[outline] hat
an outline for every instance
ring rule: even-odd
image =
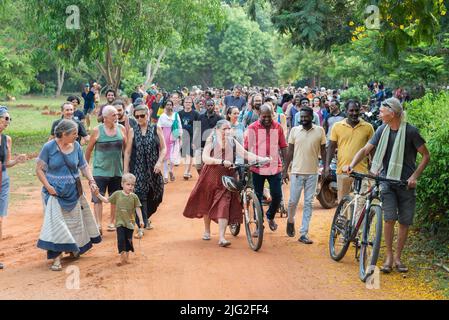
[[[141,105],[145,104],[144,103],[142,98],[138,98],[134,101],[133,106],[135,107]]]
[[[395,114],[401,115],[403,111],[403,108],[400,102],[397,98],[392,97],[392,98],[387,99],[382,102],[382,106],[389,108],[394,111]]]

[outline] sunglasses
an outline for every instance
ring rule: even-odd
[[[12,121],[12,118],[10,117],[0,117],[1,118],[5,119],[5,121]]]
[[[142,119],[146,117],[146,114],[141,114],[139,115],[135,115],[136,120],[137,119],[141,118]]]

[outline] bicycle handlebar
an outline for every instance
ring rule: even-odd
[[[266,161],[264,162],[256,162],[252,163],[242,164],[233,163],[231,167],[232,168],[243,168],[247,169],[251,167],[261,167],[267,164],[268,163],[270,163],[270,161]]]
[[[352,177],[356,179],[360,179],[360,180],[365,178],[377,181],[378,182],[387,182],[387,183],[399,186],[408,186],[408,182],[404,180],[394,180],[372,175],[359,173],[357,172],[352,172],[351,174],[350,172],[350,177]]]

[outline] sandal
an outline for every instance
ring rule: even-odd
[[[395,268],[397,272],[402,273],[407,273],[408,271],[408,269],[404,264],[400,263],[401,264],[396,264]]]
[[[51,267],[49,268],[53,271],[62,271],[62,266],[60,262],[56,263],[57,262],[53,263]]]
[[[184,180],[188,180],[191,176],[190,174],[185,173],[183,176]]]
[[[164,178],[164,184],[168,184],[168,179],[166,178]]]
[[[175,181],[175,177],[173,172],[169,172],[170,177],[170,181],[174,182]]]
[[[384,265],[380,268],[380,272],[381,271],[384,273],[388,274],[392,272],[392,266],[390,265]]]
[[[226,240],[222,240],[224,241],[219,241],[219,243],[218,243],[220,247],[227,247],[231,245],[231,242]]]
[[[107,231],[112,232],[116,230],[115,225],[111,223],[111,224],[108,225],[107,230]]]
[[[211,233],[204,233],[202,239],[208,241],[206,240],[210,240],[211,239],[210,234]]]

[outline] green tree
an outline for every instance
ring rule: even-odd
[[[28,10],[28,15],[33,24],[34,30],[46,35],[48,43],[55,50],[59,50],[60,54],[64,53],[74,61],[94,61],[105,79],[109,87],[116,89],[120,86],[124,70],[124,66],[133,59],[143,56],[150,60],[154,48],[167,47],[172,46],[174,41],[176,46],[185,47],[202,40],[208,24],[220,25],[221,21],[220,4],[219,0],[206,0],[202,1],[190,0],[181,1],[173,0],[130,0],[125,2],[121,0],[101,0],[97,1],[85,0],[77,1],[76,5],[79,9],[80,17],[79,29],[66,28],[66,9],[74,3],[70,0],[30,0],[25,2]]]
[[[243,8],[237,6],[225,8],[226,21],[221,31],[211,27],[204,41],[191,48],[184,50],[173,50],[169,53],[161,72],[159,83],[168,88],[175,88],[179,86],[200,84],[204,87],[212,86],[217,87],[228,87],[236,83],[247,85],[277,85],[277,76],[274,64],[274,54],[275,34],[268,32],[263,32],[258,23],[248,19]]]

